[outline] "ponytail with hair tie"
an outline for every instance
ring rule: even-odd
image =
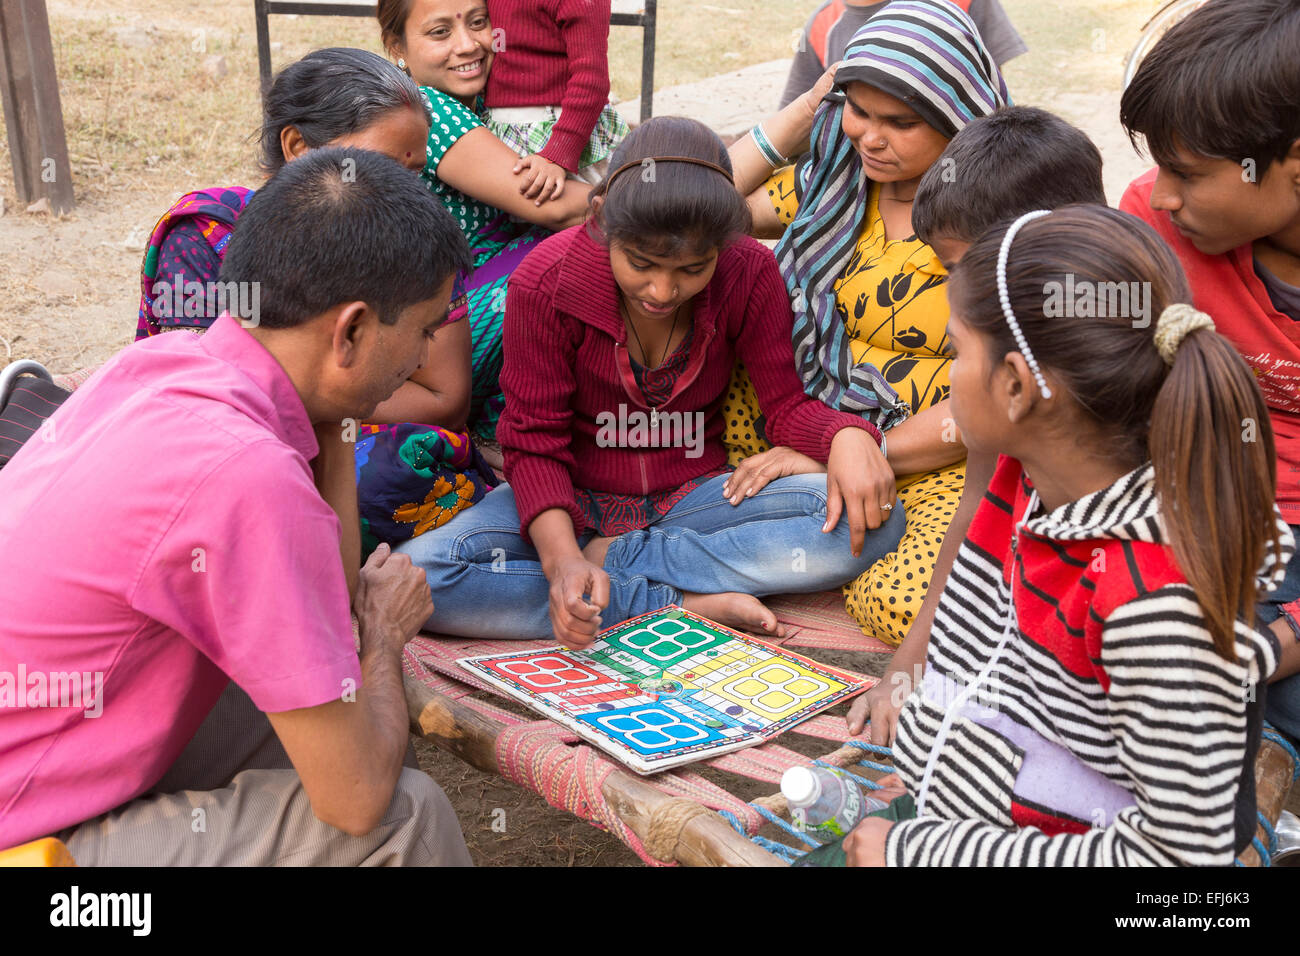
[[[1252,373],[1233,345],[1218,334],[1192,336],[1199,330],[1216,331],[1212,317],[1185,303],[1167,305],[1156,323],[1154,345],[1169,370],[1153,405],[1148,443],[1169,546],[1202,608],[1218,654],[1228,660],[1235,660],[1235,621],[1251,621],[1260,586],[1259,569],[1281,559],[1283,546],[1275,517],[1276,459],[1268,409]]]
[[[1189,334],[1203,328],[1215,331],[1216,327],[1212,318],[1207,314],[1186,303],[1175,303],[1166,307],[1157,320],[1155,332],[1155,345],[1166,365],[1173,366],[1178,348]]]

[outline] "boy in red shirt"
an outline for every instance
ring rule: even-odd
[[[1146,58],[1121,102],[1121,120],[1134,142],[1141,135],[1158,166],[1132,183],[1119,207],[1151,224],[1178,254],[1191,282],[1196,307],[1214,315],[1219,329],[1251,364],[1269,408],[1277,449],[1277,504],[1293,530],[1300,524],[1300,108],[1300,0],[1212,0],[1166,34]],[[1293,738],[1300,736],[1300,678],[1293,676],[1300,667],[1300,564],[1292,560],[1284,585],[1259,606],[1260,615],[1282,643],[1282,664],[1269,691],[1267,718]],[[1248,420],[1241,424],[1242,442],[1256,441],[1256,426]]]

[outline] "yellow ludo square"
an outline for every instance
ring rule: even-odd
[[[814,673],[795,662],[784,660],[767,660],[758,662],[728,678],[711,684],[709,692],[755,711],[772,721],[778,721],[798,711],[810,703],[842,690],[846,685],[832,678]]]

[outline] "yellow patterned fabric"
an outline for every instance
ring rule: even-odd
[[[914,237],[886,242],[884,224],[878,208],[878,188],[872,188],[858,246],[835,288],[854,363],[870,362],[882,370],[889,384],[907,401],[914,415],[948,398],[948,380],[946,272],[929,246]],[[907,513],[907,528],[897,551],[887,556],[844,589],[846,607],[864,633],[895,645],[901,642],[924,599],[940,545],[961,497],[965,471],[965,462],[933,472],[899,478],[898,496]],[[724,405],[725,437],[731,464],[769,448],[756,395],[742,365],[736,367]],[[790,224],[799,206],[794,187],[794,166],[775,173],[765,187],[782,224]]]
[[[864,633],[896,646],[903,640],[925,598],[941,544],[959,504],[964,486],[966,465],[964,461],[939,471],[899,479],[897,486],[899,501],[905,510],[906,528],[898,549],[882,558],[856,579],[843,587],[846,609]]]

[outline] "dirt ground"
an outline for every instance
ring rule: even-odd
[[[180,193],[203,186],[258,183],[254,136],[259,119],[254,21],[249,0],[214,0],[201,6],[154,0],[48,0],[77,205],[75,212],[58,219],[26,211],[15,195],[7,140],[0,137],[0,363],[31,356],[58,373],[100,364],[132,340],[139,297],[139,269],[146,236],[161,213]],[[1031,51],[1007,66],[1006,77],[1017,102],[1052,108],[1085,129],[1099,145],[1107,164],[1107,189],[1112,201],[1142,167],[1117,124],[1119,82],[1125,53],[1160,0],[1003,0]],[[752,67],[738,82],[752,115],[729,113],[724,123],[742,129],[776,106],[784,70],[776,61],[790,56],[792,38],[818,0],[723,0],[718,4],[660,0],[656,88],[671,109],[710,122],[727,81],[708,78]],[[481,865],[638,865],[636,857],[614,838],[423,743],[417,748],[422,766],[444,787],[459,815],[475,862]],[[276,17],[270,22],[276,68],[318,47],[349,44],[379,51],[376,26],[372,20]],[[629,100],[639,95],[640,31],[617,27],[611,33],[611,73],[615,96]],[[887,655],[812,653],[830,663],[878,676],[887,662]],[[770,787],[719,774],[719,781],[746,800],[770,791]],[[812,756],[834,749],[825,742],[790,734],[782,742]],[[505,810],[505,830],[493,830],[497,809]]]

